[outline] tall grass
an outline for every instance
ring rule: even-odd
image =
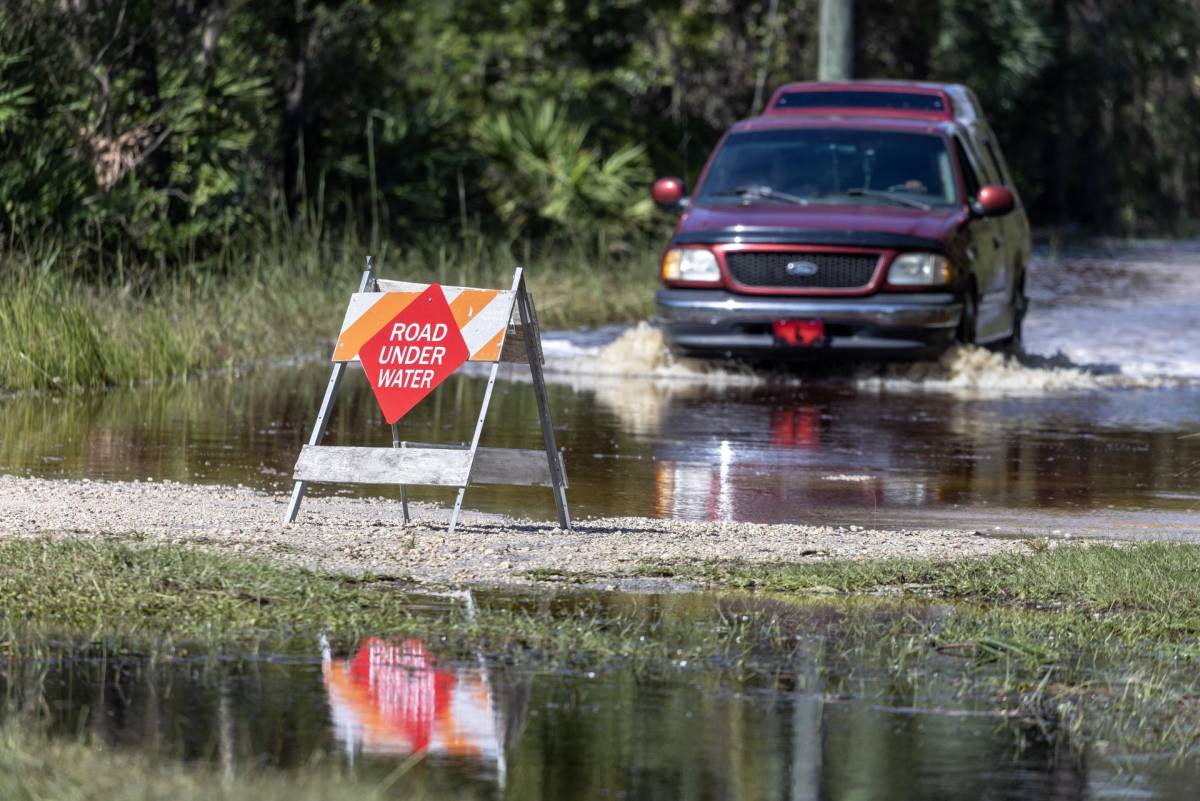
[[[79,266],[86,261],[80,250],[49,241],[11,242],[0,254],[0,391],[67,391],[187,375],[205,369],[233,367],[261,359],[322,351],[332,346],[349,294],[354,290],[369,248],[350,230],[336,238],[281,227],[266,233],[261,241],[235,243],[210,258],[172,265],[108,265],[98,278]],[[387,244],[375,252],[378,275],[456,285],[508,287],[516,264],[524,264],[544,327],[578,326],[642,318],[651,310],[655,272],[653,248],[645,247],[615,259],[601,245],[567,243],[535,249],[475,236],[425,242],[406,250]]]

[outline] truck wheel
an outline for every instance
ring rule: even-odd
[[[1013,356],[1020,356],[1023,351],[1023,326],[1028,307],[1028,299],[1025,293],[1024,284],[1024,276],[1022,275],[1015,289],[1011,305],[1013,319],[1012,328],[1012,333],[998,343],[998,349],[1008,355]]]
[[[962,345],[970,345],[976,342],[978,306],[973,287],[969,285],[964,292],[962,302],[962,312],[955,336],[956,343]]]

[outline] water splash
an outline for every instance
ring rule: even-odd
[[[1053,356],[1023,355],[1018,359],[978,346],[953,347],[935,361],[895,364],[831,363],[796,367],[784,365],[758,370],[734,362],[679,358],[670,353],[661,330],[645,322],[629,328],[609,331],[606,344],[592,339],[580,342],[565,334],[547,348],[547,368],[551,380],[581,388],[611,383],[619,393],[654,397],[656,407],[667,387],[778,384],[807,382],[852,383],[862,388],[907,392],[943,392],[961,396],[984,395],[1024,396],[1063,392],[1091,391],[1107,387],[1147,386],[1160,379],[1125,375],[1110,365],[1078,365],[1060,353]]]
[[[936,361],[864,367],[859,371],[856,383],[863,388],[882,388],[892,391],[921,391],[944,392],[960,395],[1036,395],[1055,392],[1095,390],[1103,386],[1103,378],[1066,361],[1038,357],[1022,360],[977,346],[952,347]]]
[[[754,384],[767,380],[765,376],[737,363],[710,361],[677,357],[668,348],[661,330],[643,321],[625,330],[606,344],[584,344],[571,341],[569,336],[559,337],[546,351],[548,372],[577,376],[589,376],[663,380],[712,384]]]

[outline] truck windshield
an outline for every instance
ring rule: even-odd
[[[810,202],[848,202],[870,205],[902,205],[923,208],[956,206],[959,200],[949,153],[941,136],[887,131],[832,129],[790,129],[784,130],[742,132],[730,135],[719,150],[695,200],[703,204],[775,202],[777,198],[803,199]]]

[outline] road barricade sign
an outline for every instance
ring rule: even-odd
[[[405,485],[458,487],[449,530],[455,529],[467,486],[474,484],[502,484],[551,487],[560,527],[571,528],[566,499],[566,473],[556,444],[542,369],[543,359],[534,303],[526,288],[521,268],[516,269],[511,290],[454,287],[377,279],[370,257],[357,293],[352,294],[333,355],[334,367],[308,444],[303,447],[294,471],[295,482],[284,522],[294,522],[308,482],[399,484],[405,520],[410,520]],[[397,425],[401,418],[467,361],[490,362],[492,366],[471,443],[426,444],[401,441]],[[530,367],[544,440],[544,450],[482,448],[479,444],[500,362],[523,362]],[[359,361],[386,421],[392,426],[392,448],[321,446],[331,407],[347,365]]]
[[[364,343],[359,351],[359,358],[387,423],[394,424],[406,413],[467,360],[469,352],[440,286],[433,284],[408,304]]]

